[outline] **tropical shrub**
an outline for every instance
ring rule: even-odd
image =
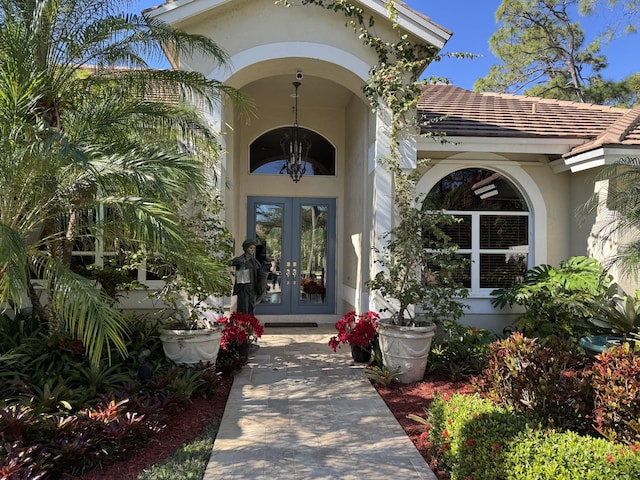
[[[444,327],[445,332],[442,338],[438,338],[431,346],[427,367],[428,372],[445,375],[453,381],[458,381],[471,375],[480,374],[487,365],[487,359],[490,345],[495,339],[495,335],[488,330],[465,326],[456,321],[446,321]]]
[[[506,448],[531,423],[527,417],[509,408],[497,405],[476,395],[464,395],[456,394],[452,396],[437,396],[429,408],[426,419],[421,420],[429,427],[427,435],[429,450],[433,460],[432,467],[445,470],[450,474],[452,479],[481,478],[491,479],[506,478],[503,465]],[[419,417],[412,417],[416,420],[420,421]]]
[[[589,418],[593,405],[593,391],[586,375],[590,360],[580,353],[572,342],[551,336],[543,345],[535,339],[526,338],[520,333],[516,332],[507,339],[493,343],[490,348],[488,366],[483,373],[481,385],[488,397],[501,404],[515,409],[530,412],[541,422],[547,426],[570,428],[583,432],[589,429]]]
[[[624,343],[620,346],[609,349],[598,356],[592,368],[591,381],[595,393],[594,408],[594,428],[607,439],[632,444],[640,444],[640,346]]]
[[[537,266],[527,271],[522,283],[508,288],[497,289],[492,292],[492,306],[502,308],[517,305],[524,307],[526,312],[517,320],[518,329],[530,337],[543,338],[552,335],[573,338],[578,338],[590,332],[595,327],[587,322],[594,316],[593,300],[605,297],[612,280],[604,268],[596,259],[579,256],[562,261],[558,267],[545,264]]]
[[[434,399],[425,418],[412,417],[425,425],[425,433],[432,458],[432,467],[445,471],[452,480],[487,480],[504,479],[525,480],[626,479],[640,478],[640,452],[637,447],[623,446],[607,440],[578,435],[574,432],[562,432],[541,428],[532,417],[475,395],[464,395],[456,394],[449,398],[440,396]]]
[[[60,478],[64,473],[78,474],[128,455],[152,434],[163,429],[168,417],[177,413],[196,396],[214,394],[220,383],[218,374],[212,365],[200,365],[194,368],[172,365],[166,360],[155,328],[144,321],[132,322],[131,335],[126,344],[129,355],[125,358],[115,356],[112,365],[102,362],[96,365],[85,355],[83,345],[65,335],[43,335],[39,328],[27,328],[29,323],[25,322],[19,342],[0,342],[0,375],[3,387],[3,398],[0,402],[0,478]],[[14,321],[0,322],[0,339],[6,332],[14,335],[18,324]]]

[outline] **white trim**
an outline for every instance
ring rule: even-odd
[[[640,150],[635,148],[605,147],[601,147],[596,149],[585,152],[569,157],[558,160],[552,163],[553,171],[557,173],[570,170],[573,173],[595,168],[608,164],[612,164],[620,160],[625,157],[640,157]]]
[[[171,24],[182,21],[195,16],[206,11],[221,6],[234,0],[184,0],[166,1],[165,3],[142,12],[147,16],[152,17],[156,17],[165,22]]]
[[[364,82],[369,78],[370,65],[354,55],[333,46],[309,42],[279,42],[260,45],[239,52],[230,57],[226,65],[218,67],[208,74],[206,78],[214,78],[224,83],[236,73],[261,62],[278,59],[297,57],[325,61],[342,67],[349,66],[349,71],[355,74]]]
[[[492,152],[539,154],[543,152],[547,155],[563,155],[584,142],[584,139],[544,139],[522,138],[488,137],[458,136],[444,136],[443,138],[437,137],[420,137],[418,144],[419,151],[440,152],[454,152],[465,151],[483,153],[494,153]]]
[[[502,173],[516,186],[527,201],[530,211],[530,226],[533,242],[533,249],[529,259],[529,266],[539,265],[547,262],[547,214],[546,205],[542,193],[535,182],[520,166],[499,164],[479,158],[473,161],[467,161],[463,163],[443,161],[428,169],[417,184],[417,193],[426,194],[445,176],[458,170],[469,168],[482,168]]]
[[[418,37],[436,47],[440,50],[453,35],[440,26],[419,15],[414,11],[401,4],[396,1],[397,18],[393,19],[402,29]],[[389,20],[389,15],[387,7],[384,0],[358,0],[358,3],[362,4],[376,13]]]

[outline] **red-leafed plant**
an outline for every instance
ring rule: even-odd
[[[352,310],[346,314],[335,324],[338,334],[332,337],[329,341],[329,346],[335,351],[341,344],[356,345],[366,349],[375,338],[376,332],[376,322],[379,317],[377,313],[369,311],[358,315]]]
[[[590,361],[587,357],[578,353],[573,342],[557,337],[548,337],[544,343],[526,337],[517,331],[507,339],[491,344],[490,348],[487,367],[483,373],[483,390],[488,397],[506,406],[529,412],[537,416],[543,424],[552,427],[568,428],[581,433],[590,430],[589,426],[593,403],[593,390],[587,378],[587,372]]]
[[[640,347],[624,342],[621,346],[612,348],[598,355],[597,359],[592,368],[591,379],[595,394],[594,428],[609,440],[631,444],[640,444]]]
[[[261,337],[264,332],[264,327],[254,315],[237,312],[233,312],[229,318],[225,317],[217,321],[224,325],[224,332],[221,341],[221,349],[228,349],[234,346],[238,346],[247,343],[255,343]]]

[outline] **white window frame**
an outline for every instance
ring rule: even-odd
[[[104,267],[105,259],[111,257],[115,257],[116,252],[112,251],[105,251],[103,235],[98,233],[93,239],[94,245],[94,250],[73,250],[71,254],[74,257],[93,257],[95,266]],[[138,267],[137,274],[137,282],[150,288],[161,288],[166,283],[161,280],[148,280],[146,277],[146,265],[144,262]],[[101,203],[97,209],[90,209],[95,211],[95,221],[98,223],[104,221],[105,217],[105,208]]]
[[[510,211],[506,212],[494,210],[477,211],[453,210],[445,210],[445,213],[458,217],[464,216],[471,217],[471,248],[459,248],[458,253],[470,256],[471,285],[469,292],[471,296],[489,296],[492,291],[499,287],[480,287],[480,256],[483,254],[500,254],[509,255],[516,252],[511,249],[486,249],[480,248],[480,231],[481,225],[480,218],[483,216],[516,216],[528,218],[528,248],[526,252],[527,256],[527,269],[533,266],[530,259],[531,255],[532,247],[531,243],[532,235],[531,219],[530,212],[520,212]]]
[[[456,171],[466,169],[484,169],[500,173],[518,189],[527,203],[529,220],[529,233],[528,268],[547,262],[547,247],[546,208],[542,194],[535,182],[527,172],[519,165],[513,162],[500,160],[493,160],[486,162],[479,160],[472,161],[466,160],[447,160],[433,165],[422,177],[417,185],[417,193],[424,195],[428,194],[441,179]],[[461,215],[472,215],[472,249],[460,249],[460,253],[472,253],[472,286],[469,290],[470,298],[488,298],[493,288],[479,288],[479,257],[480,253],[479,244],[479,216],[489,214],[498,215],[513,214],[522,215],[526,212],[476,211],[456,211],[452,210],[451,213]],[[474,219],[477,219],[478,227],[474,229]],[[482,253],[493,253],[493,250],[483,250]],[[505,250],[495,250],[495,252],[501,253]]]

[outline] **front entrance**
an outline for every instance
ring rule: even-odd
[[[268,281],[268,290],[263,301],[256,306],[256,314],[333,314],[335,310],[335,199],[272,197],[248,197],[248,225],[247,232],[255,232],[255,236],[261,243],[256,252],[256,258],[271,265]]]

